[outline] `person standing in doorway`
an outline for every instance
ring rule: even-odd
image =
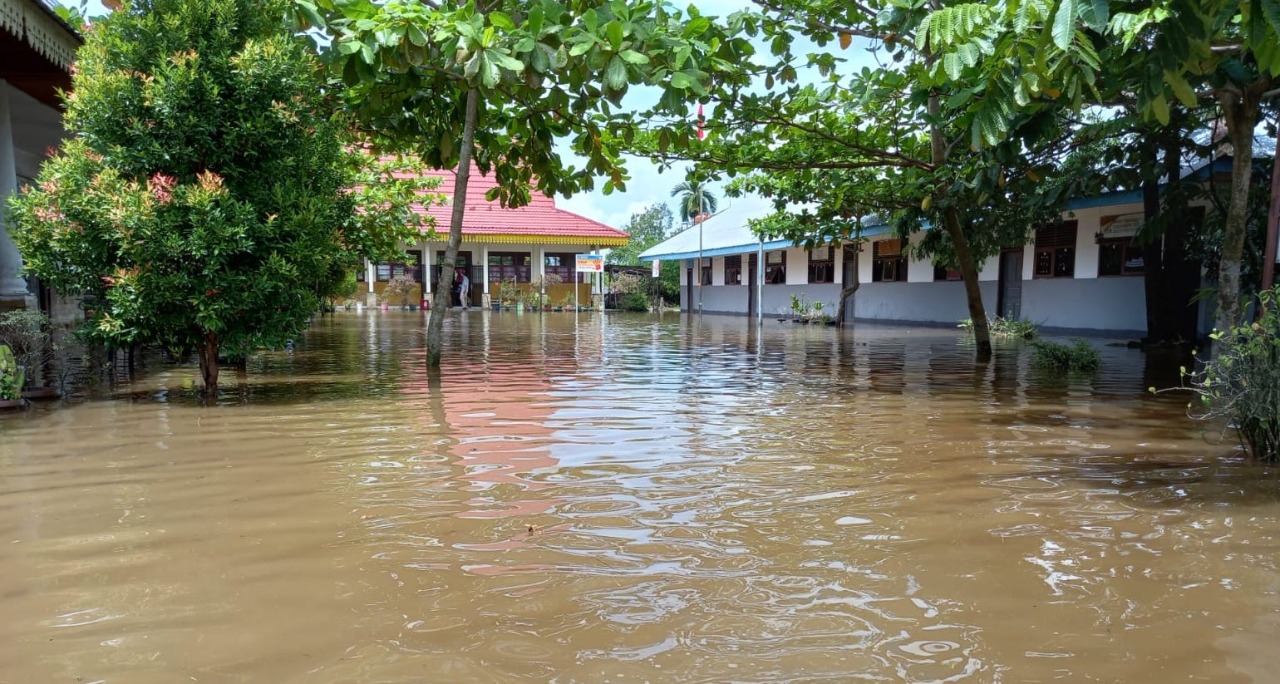
[[[459,294],[460,302],[464,311],[469,309],[469,299],[470,281],[465,271],[459,269],[459,273],[461,277],[459,284]]]

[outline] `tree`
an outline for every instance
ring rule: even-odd
[[[604,192],[624,188],[626,177],[617,142],[633,137],[635,116],[617,109],[631,84],[650,84],[662,87],[656,111],[682,117],[688,98],[707,92],[711,70],[719,70],[751,53],[747,40],[728,36],[693,7],[684,14],[669,3],[633,0],[481,0],[422,3],[383,3],[372,0],[297,0],[295,6],[304,22],[325,23],[333,39],[326,53],[350,89],[347,101],[367,127],[419,152],[432,167],[457,169],[455,197],[465,197],[472,163],[483,173],[492,173],[498,184],[489,198],[510,207],[526,204],[532,191],[566,195],[593,188],[596,176],[605,176]],[[439,366],[442,352],[442,324],[466,206],[455,201],[436,300],[428,322],[428,365]],[[581,170],[566,166],[554,147],[556,139],[567,139],[587,163]]]
[[[640,265],[639,255],[643,252],[667,239],[670,235],[675,222],[671,210],[664,204],[656,203],[647,207],[640,212],[632,214],[624,230],[629,234],[629,242],[624,246],[611,249],[606,258],[607,263],[634,266]]]
[[[697,222],[699,217],[706,217],[716,212],[718,208],[718,202],[716,196],[706,187],[706,183],[694,181],[684,181],[673,187],[670,195],[677,199],[678,212],[682,222],[686,224]]]
[[[206,392],[217,392],[219,354],[242,357],[258,345],[278,346],[297,334],[362,257],[390,253],[414,224],[409,208],[417,185],[397,181],[371,158],[350,150],[344,120],[335,117],[307,44],[284,29],[285,5],[274,0],[140,0],[96,22],[79,53],[64,124],[73,136],[41,169],[34,187],[11,202],[27,267],[60,293],[89,295],[95,302],[86,333],[110,345],[155,344],[180,353],[197,352]],[[380,182],[359,175],[362,169],[381,174]]]
[[[1226,331],[1238,325],[1240,315],[1242,266],[1253,163],[1254,132],[1266,103],[1280,96],[1280,0],[1208,0],[1154,0],[1145,3],[1030,0],[1016,3],[986,2],[945,8],[931,13],[919,32],[941,56],[951,80],[963,81],[965,68],[977,68],[984,77],[985,96],[973,99],[973,133],[990,142],[999,138],[1006,125],[1026,105],[1043,98],[1065,99],[1078,109],[1085,104],[1131,104],[1145,117],[1167,127],[1174,101],[1193,109],[1206,102],[1217,104],[1232,150],[1233,165],[1220,252],[1216,328]],[[1117,56],[1129,55],[1130,70],[1121,70],[1122,82],[1099,90],[1099,75],[1116,74]]]
[[[671,159],[694,159],[701,173],[752,174],[744,187],[773,197],[781,211],[794,204],[811,205],[792,220],[767,224],[799,244],[818,238],[847,241],[860,237],[860,217],[875,213],[916,219],[915,228],[936,227],[930,234],[938,255],[961,272],[979,360],[991,357],[990,337],[978,279],[978,262],[988,255],[975,246],[999,246],[995,228],[1017,230],[1020,245],[1038,218],[1061,206],[1060,188],[1039,189],[1066,137],[1055,102],[1020,110],[1016,123],[1000,133],[1004,144],[986,148],[970,136],[970,100],[982,97],[981,84],[952,85],[942,73],[962,62],[942,59],[917,30],[933,5],[921,2],[834,3],[823,0],[756,0],[764,12],[732,14],[726,24],[769,45],[773,60],[764,66],[748,61],[731,64],[711,98],[719,102],[707,141],[682,148],[664,142],[660,133],[642,140],[649,152]],[[982,218],[987,204],[1009,203],[1014,197],[1035,198],[1034,215],[1000,225]],[[852,46],[855,37],[868,40],[883,59],[880,66],[851,70],[842,66],[842,51]],[[764,92],[736,87],[738,72],[764,83]],[[819,82],[799,83],[802,68],[818,72]],[[792,49],[797,36],[805,37],[819,48]]]
[[[640,254],[671,236],[674,220],[670,207],[664,204],[655,203],[632,215],[625,228],[630,237],[627,245],[609,251],[605,261],[611,264],[634,266],[642,265],[639,259]],[[658,286],[662,298],[668,300],[679,299],[679,263],[671,261],[661,263]]]

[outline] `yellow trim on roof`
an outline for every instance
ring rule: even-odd
[[[473,243],[530,244],[583,245],[588,244],[604,247],[623,246],[629,241],[628,237],[577,236],[567,235],[492,234],[473,234],[463,233],[462,242]]]

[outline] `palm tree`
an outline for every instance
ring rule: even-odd
[[[708,190],[703,183],[683,181],[672,188],[671,197],[678,197],[678,212],[682,222],[687,224],[695,221],[698,215],[710,215],[716,212],[718,204],[716,196]]]

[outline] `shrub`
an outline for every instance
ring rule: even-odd
[[[50,335],[52,323],[48,316],[38,311],[22,310],[14,310],[0,315],[0,344],[9,348],[17,363],[25,372],[26,378],[33,379],[39,377],[54,360],[56,350]]]
[[[1034,342],[1032,363],[1037,367],[1050,370],[1067,371],[1095,371],[1100,365],[1101,359],[1097,350],[1083,340],[1076,340],[1069,344],[1064,344],[1047,341]]]
[[[649,299],[643,292],[631,292],[622,296],[619,303],[620,308],[624,311],[633,312],[649,312]]]
[[[1190,412],[1194,419],[1227,419],[1251,454],[1260,459],[1274,461],[1280,458],[1280,317],[1275,309],[1280,302],[1280,287],[1259,294],[1263,313],[1256,323],[1235,328],[1226,334],[1216,331],[1211,337],[1222,346],[1218,354],[1192,373],[1183,368],[1184,385],[1200,396],[1200,412]]]
[[[414,291],[417,286],[417,281],[412,275],[408,273],[394,276],[388,283],[384,291],[384,298],[388,299],[399,298],[403,307],[409,305],[409,294]]]
[[[11,349],[6,345],[0,345],[0,400],[19,400],[22,395],[22,390],[25,380],[25,373]]]
[[[1010,320],[999,317],[995,317],[989,320],[989,331],[992,336],[998,338],[1034,339],[1038,333],[1036,325],[1030,321]],[[972,334],[973,323],[971,318],[965,318],[957,326]]]

